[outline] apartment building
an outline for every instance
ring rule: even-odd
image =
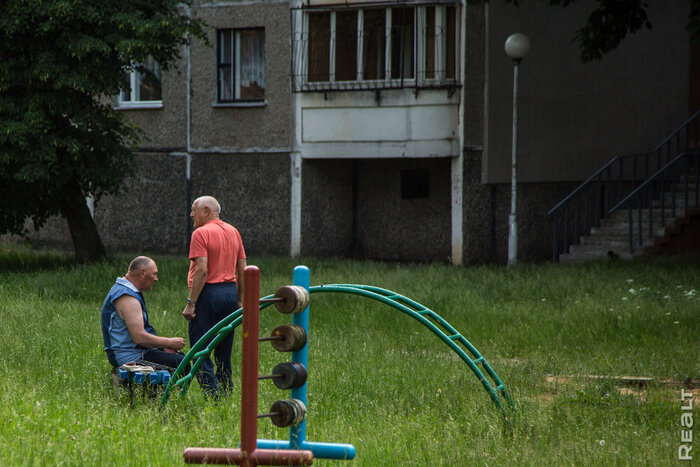
[[[685,28],[689,10],[689,1],[655,2],[648,11],[653,27],[631,36],[599,62],[581,64],[578,47],[571,40],[597,2],[578,2],[565,9],[536,2],[518,7],[496,1],[468,4],[463,0],[232,0],[197,2],[188,13],[205,19],[210,26],[209,45],[194,41],[184,50],[179,69],[163,74],[151,63],[158,81],[132,76],[132,90],[117,97],[115,107],[143,129],[148,137],[137,150],[139,172],[124,196],[100,199],[92,211],[105,243],[111,249],[184,253],[190,233],[189,204],[198,195],[212,194],[223,204],[222,218],[240,228],[249,256],[264,254],[337,256],[406,261],[447,261],[457,264],[505,262],[510,201],[513,88],[513,64],[504,51],[505,38],[517,31],[531,37],[531,52],[519,63],[518,134],[518,180],[519,258],[525,261],[548,260],[551,252],[551,227],[546,211],[612,156],[651,149],[694,111],[690,96],[697,91],[699,78],[690,74],[698,55]],[[55,230],[36,239],[57,238]]]

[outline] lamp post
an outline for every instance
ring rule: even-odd
[[[508,258],[508,265],[514,265],[517,261],[517,219],[516,215],[517,187],[516,165],[517,131],[517,105],[518,71],[519,63],[528,52],[530,48],[530,41],[528,37],[520,33],[516,33],[509,36],[505,43],[505,50],[507,55],[512,59],[514,68],[513,83],[513,106],[512,129],[512,166],[511,189],[511,209],[509,217]]]

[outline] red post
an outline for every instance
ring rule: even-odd
[[[258,381],[259,347],[259,309],[260,271],[258,267],[250,265],[244,269],[244,276],[242,334],[242,371],[241,376],[242,380],[241,395],[241,442],[242,460],[241,465],[246,466],[252,465],[247,458],[254,452],[257,446]]]
[[[253,265],[245,267],[244,278],[242,325],[241,415],[241,449],[188,447],[183,454],[186,463],[230,464],[239,464],[245,467],[261,465],[313,465],[314,454],[308,450],[257,449],[258,382],[259,352],[259,311],[260,269]]]

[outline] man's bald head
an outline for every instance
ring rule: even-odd
[[[214,197],[210,196],[201,196],[193,202],[190,216],[193,220],[195,229],[200,227],[211,220],[218,219],[221,209],[220,205]]]
[[[194,201],[193,205],[195,204],[199,207],[208,209],[218,217],[221,211],[221,207],[219,202],[215,198],[211,196],[201,196]]]
[[[140,291],[150,290],[153,286],[154,282],[158,280],[158,269],[154,260],[145,256],[138,256],[132,260],[129,266],[129,269],[125,277],[128,280]]]
[[[136,274],[141,270],[150,266],[154,262],[151,258],[144,256],[139,256],[134,258],[130,264],[128,272],[132,274]]]

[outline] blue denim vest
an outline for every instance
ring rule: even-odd
[[[101,311],[101,319],[103,339],[108,359],[111,364],[116,367],[128,362],[142,359],[144,353],[146,349],[134,343],[123,320],[119,315],[115,307],[114,302],[123,295],[128,295],[137,299],[141,305],[145,331],[153,335],[157,335],[154,328],[150,324],[143,294],[139,291],[125,278],[118,278],[104,300]]]

